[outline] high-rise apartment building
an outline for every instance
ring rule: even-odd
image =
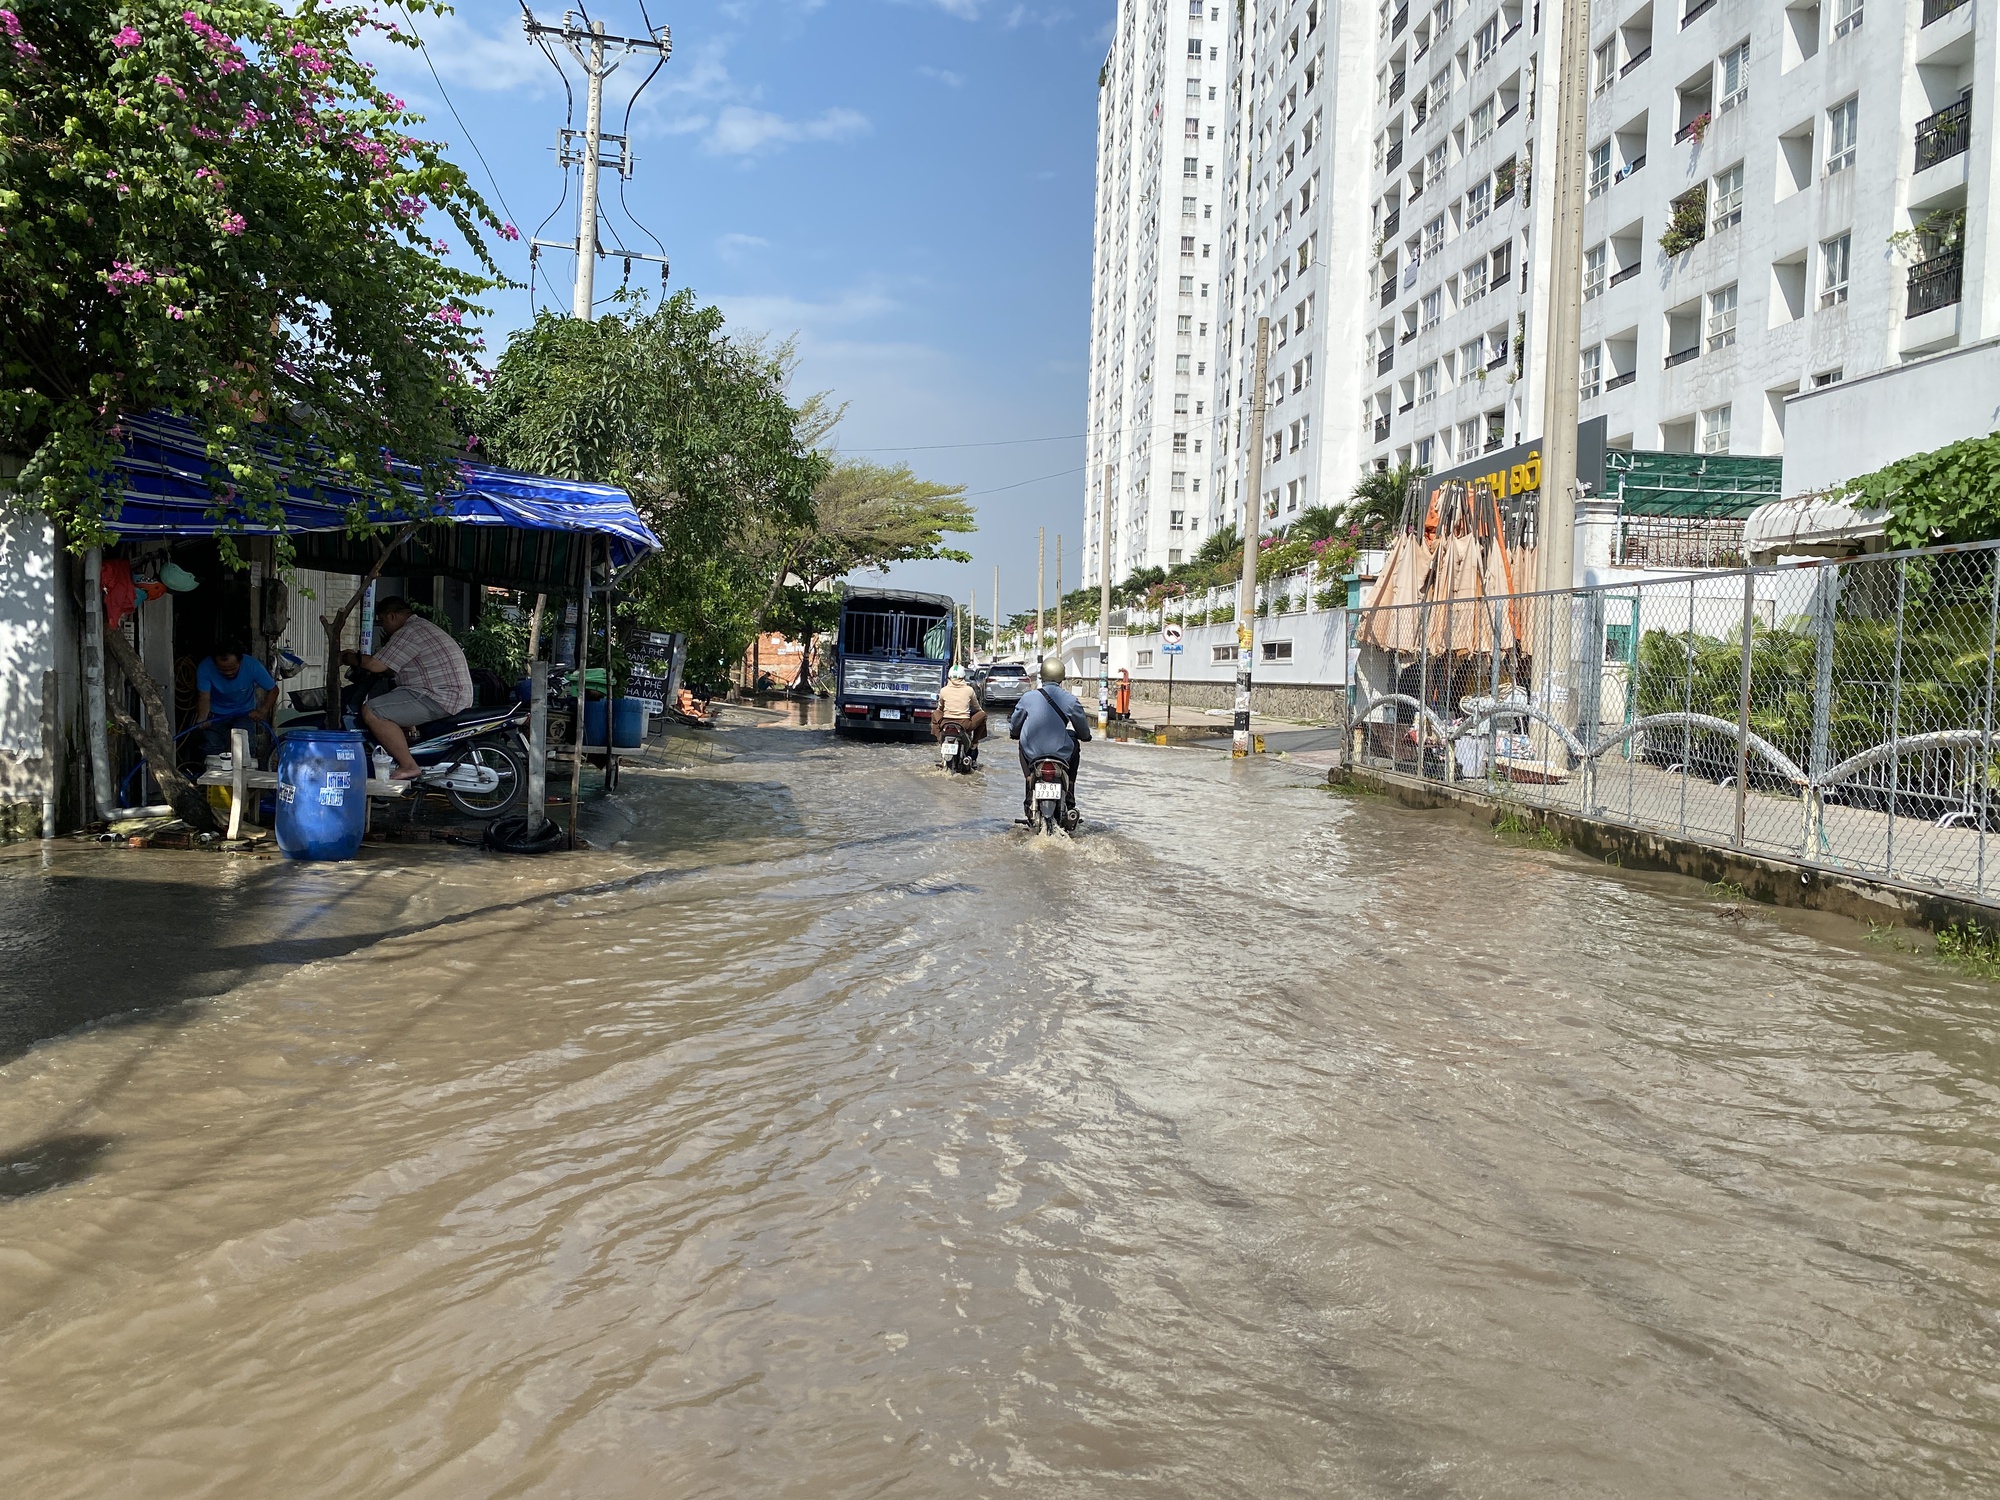
[[[1159,155],[1137,126],[1161,100],[1130,28],[1184,23],[1179,11],[1126,3],[1101,105],[1097,291],[1093,332],[1092,441],[1122,463],[1126,510],[1117,574],[1186,554],[1206,532],[1242,519],[1257,319],[1271,319],[1261,499],[1267,528],[1317,504],[1344,504],[1363,469],[1409,462],[1442,471],[1541,435],[1545,400],[1554,80],[1564,0],[1440,0],[1366,8],[1323,0],[1252,0],[1203,12],[1198,99],[1189,95],[1190,248],[1176,284],[1170,232],[1143,197]],[[1989,230],[2000,173],[1992,132],[2000,39],[1992,0],[1599,0],[1592,4],[1580,369],[1581,419],[1605,418],[1612,446],[1694,452],[1780,453],[1788,395],[2000,334],[2000,247]],[[1147,374],[1182,337],[1192,379]],[[1139,432],[1173,443],[1172,462],[1141,467]],[[1168,399],[1175,422],[1133,420]],[[1175,500],[1142,504],[1164,473]]]
[[[1787,396],[2000,333],[1990,221],[1996,165],[1992,137],[1996,18],[1991,0],[1621,0],[1594,13],[1580,379],[1583,417],[1606,416],[1612,445],[1699,452],[1781,453]]]
[[[1211,400],[1220,215],[1223,52],[1234,15],[1233,0],[1120,0],[1110,52],[1100,73],[1083,579],[1092,584],[1099,579],[1099,519],[1108,465],[1110,480],[1112,577],[1120,580],[1136,568],[1177,564],[1199,543],[1214,419]]]

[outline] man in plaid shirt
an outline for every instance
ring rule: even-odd
[[[372,672],[396,674],[396,688],[365,701],[361,716],[369,731],[396,762],[392,780],[414,780],[421,772],[410,753],[408,729],[462,712],[472,706],[474,695],[468,666],[462,649],[447,632],[415,614],[407,600],[393,596],[378,602],[375,613],[377,628],[384,641],[377,654],[365,655],[351,649],[341,652],[342,663],[356,664]]]

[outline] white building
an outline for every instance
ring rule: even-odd
[[[1845,0],[1782,5],[1773,0],[1625,0],[1595,8],[1581,379],[1582,416],[1607,415],[1613,446],[1772,454],[1784,451],[1787,398],[2000,333],[1991,215],[1995,167],[1991,126],[1996,34],[1993,6],[1961,0]]]
[[[1099,512],[1107,464],[1112,485],[1112,577],[1120,580],[1135,568],[1175,564],[1199,545],[1214,420],[1211,398],[1220,217],[1223,53],[1234,16],[1234,0],[1119,0],[1112,46],[1100,75],[1083,572],[1085,585],[1099,581]]]

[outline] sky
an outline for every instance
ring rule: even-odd
[[[907,462],[922,478],[967,486],[981,529],[960,543],[975,562],[900,564],[893,582],[968,597],[987,615],[996,563],[1005,612],[1034,607],[1037,527],[1045,527],[1051,600],[1057,535],[1063,535],[1065,586],[1076,587],[1082,505],[1097,74],[1109,45],[1113,0],[737,0],[681,6],[642,0],[653,24],[671,26],[672,57],[633,104],[630,95],[650,64],[630,58],[607,86],[606,131],[620,131],[629,104],[635,170],[620,202],[616,176],[603,176],[608,241],[669,255],[671,282],[722,308],[733,331],[798,339],[794,398],[822,389],[849,405],[833,439],[841,451],[885,463]],[[382,44],[368,47],[386,85],[416,108],[500,214],[520,226],[523,243],[496,247],[511,278],[528,280],[526,237],[573,241],[577,206],[553,154],[568,102],[554,67],[524,36],[518,0],[458,0],[456,14],[413,18],[429,56]],[[534,302],[570,309],[574,256],[545,251]],[[528,291],[496,292],[486,330],[494,348],[533,316]],[[614,33],[645,34],[641,0],[593,0],[588,14]],[[598,262],[600,311],[625,274],[616,259]],[[584,123],[581,69],[565,56],[578,128]],[[658,290],[659,268],[634,262],[633,285]],[[559,0],[539,0],[537,19],[560,24]]]

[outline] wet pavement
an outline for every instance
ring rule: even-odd
[[[0,863],[0,1493],[29,1496],[941,1495],[1972,1495],[2000,1480],[1996,993],[1811,914],[1724,908],[1693,885],[1506,844],[1456,818],[1328,792],[1299,764],[1129,745],[1087,751],[1077,842],[1029,837],[1006,744],[975,779],[947,778],[919,746],[853,744],[777,721],[718,734],[712,759],[625,774],[636,830],[618,849],[535,861],[420,847],[333,868],[82,847]]]

